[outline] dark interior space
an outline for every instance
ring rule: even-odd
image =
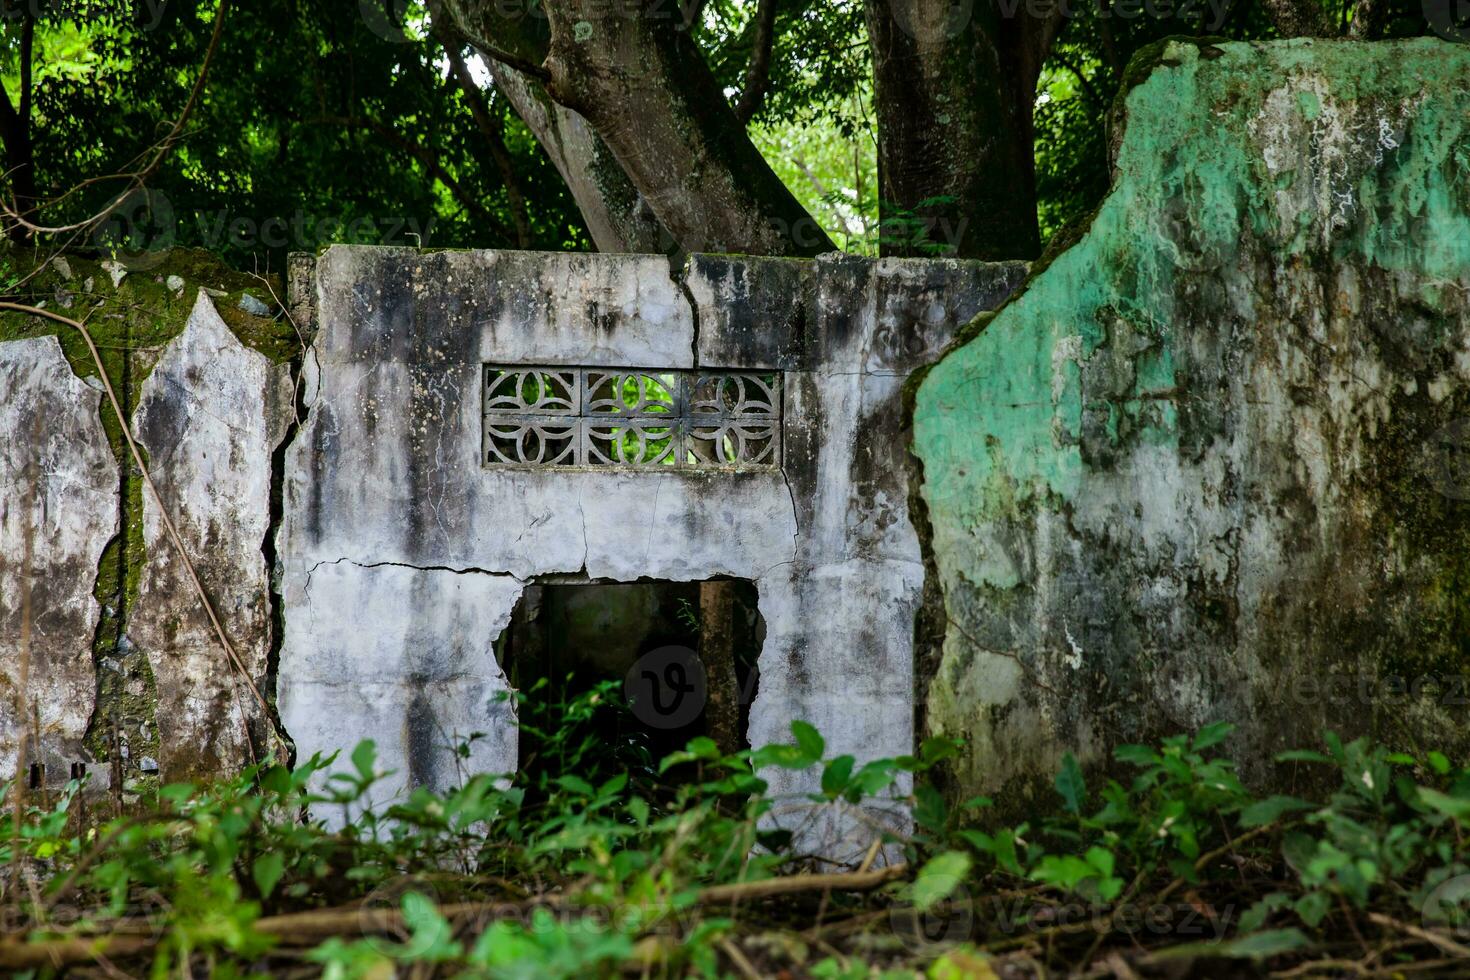
[[[757,660],[766,630],[758,611],[756,586],[748,580],[716,579],[692,582],[642,581],[634,583],[544,582],[527,587],[497,645],[497,656],[514,690],[523,693],[519,766],[530,775],[551,767],[560,747],[551,743],[555,734],[577,729],[578,740],[589,735],[604,749],[597,761],[636,770],[657,779],[657,761],[699,736],[711,737],[726,753],[747,748],[748,711],[758,686]],[[601,686],[614,695],[589,707],[588,697]]]

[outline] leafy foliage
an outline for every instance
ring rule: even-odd
[[[1250,795],[1218,751],[1231,732],[1225,724],[1115,752],[1117,779],[1090,773],[1068,756],[1055,779],[1057,802],[1017,827],[984,820],[993,802],[981,797],[950,808],[924,775],[958,751],[954,742],[928,741],[915,756],[858,763],[850,756],[827,757],[825,739],[809,725],[793,723],[791,742],[725,756],[704,737],[658,763],[661,784],[587,765],[582,731],[589,711],[611,710],[597,690],[598,704],[565,704],[570,721],[544,738],[572,768],[537,779],[477,774],[443,795],[422,788],[379,802],[385,774],[370,742],[343,759],[316,757],[292,770],[269,763],[219,785],[165,785],[150,810],[91,827],[80,818],[81,783],[47,803],[6,796],[6,806],[21,815],[0,854],[11,873],[4,896],[34,949],[71,937],[154,937],[109,957],[143,956],[158,976],[198,963],[230,973],[302,957],[331,977],[387,976],[395,969],[496,977],[596,977],[630,969],[656,975],[714,976],[751,959],[821,977],[900,976],[996,976],[1044,954],[1053,968],[1081,968],[1111,936],[1139,966],[1232,958],[1309,969],[1315,955],[1331,958],[1346,933],[1390,962],[1435,955],[1461,969],[1459,934],[1470,906],[1463,837],[1470,814],[1470,773],[1434,752],[1422,760],[1327,735],[1325,752],[1287,752],[1284,764],[1335,767],[1341,783],[1325,802]],[[774,814],[794,802],[771,797],[763,772],[813,770],[822,789],[801,801],[818,813],[856,804],[906,807],[915,830],[883,838],[916,872],[868,895],[830,885],[820,904],[706,901],[708,886],[754,887],[807,866]],[[810,956],[811,935],[828,936],[825,956]],[[0,964],[25,948],[0,940]]]

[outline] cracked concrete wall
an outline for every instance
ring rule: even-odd
[[[269,531],[272,453],[293,419],[294,386],[288,368],[243,345],[220,317],[210,297],[201,289],[181,334],[167,345],[144,385],[132,426],[148,457],[150,472],[233,646],[250,678],[247,684],[222,648],[175,547],[167,538],[158,504],[151,493],[143,493],[143,533],[147,555],[129,628],[133,643],[149,659],[156,687],[161,775],[168,782],[236,771],[253,761],[254,746],[268,744],[261,700],[268,694],[267,669],[273,634],[269,571],[262,546]]]
[[[73,763],[91,761],[82,743],[96,698],[91,642],[102,609],[92,594],[102,552],[119,527],[118,470],[98,413],[102,394],[72,372],[54,336],[0,343],[0,639],[0,780],[26,773],[34,763],[44,766],[44,782],[53,788],[67,781]]]
[[[1275,751],[1318,743],[1324,730],[1373,735],[1404,751],[1465,750],[1470,472],[1465,463],[1470,371],[1470,49],[1427,39],[1371,45],[1299,40],[1266,44],[1166,44],[1153,52],[1157,63],[1129,93],[1113,188],[1083,236],[928,373],[916,393],[914,430],[947,630],[926,708],[932,730],[968,740],[955,776],[957,794],[989,793],[1017,812],[1047,786],[1063,749],[1104,766],[1113,747],[1229,720],[1239,728],[1228,748],[1256,785],[1285,784],[1298,774],[1271,762]]]
[[[308,418],[289,452],[279,555],[286,628],[280,663],[278,704],[301,757],[374,737],[384,766],[399,771],[387,794],[417,783],[441,786],[456,773],[448,748],[454,737],[485,730],[470,767],[508,772],[517,761],[513,719],[495,695],[506,686],[491,650],[525,584],[545,575],[592,581],[697,580],[726,575],[755,581],[767,632],[749,733],[752,744],[788,739],[790,720],[804,718],[824,731],[830,751],[867,759],[912,749],[912,633],[923,574],[917,537],[909,523],[901,386],[908,373],[939,353],[956,324],[1000,302],[1022,278],[1022,265],[831,258],[814,262],[703,256],[672,270],[665,257],[494,252],[421,253],[400,249],[334,247],[319,258],[314,281],[318,331],[306,361]],[[783,466],[769,470],[499,469],[481,465],[482,372],[484,363],[598,367],[772,369],[784,374]],[[798,776],[779,774],[776,792],[811,790]]]

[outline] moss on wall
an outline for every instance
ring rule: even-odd
[[[86,323],[125,415],[132,417],[144,384],[166,344],[181,333],[201,289],[208,291],[225,322],[243,343],[281,364],[299,356],[301,343],[288,319],[275,314],[273,291],[280,296],[281,285],[230,270],[209,253],[191,248],[149,256],[145,266],[71,254],[47,262],[37,271],[37,261],[8,257],[12,295]],[[128,783],[142,777],[144,759],[159,759],[155,686],[148,659],[133,648],[127,637],[127,621],[137,599],[141,571],[147,559],[143,541],[143,485],[111,406],[104,396],[99,417],[120,467],[119,503],[121,532],[106,546],[93,592],[102,610],[92,649],[97,679],[97,706],[87,734],[87,746],[97,760],[113,760],[115,742],[126,747],[126,760],[120,771]],[[0,342],[55,334],[74,373],[86,380],[100,375],[82,336],[71,327],[24,313],[0,312]],[[254,315],[244,305],[271,310],[269,315]]]
[[[968,738],[971,752],[954,776],[965,791],[1034,785],[1066,746],[1101,761],[1112,745],[1225,718],[1242,727],[1235,748],[1253,759],[1250,776],[1272,780],[1271,750],[1318,737],[1322,727],[1374,732],[1405,745],[1463,741],[1464,709],[1435,693],[1396,701],[1383,693],[1400,678],[1470,674],[1469,510],[1432,477],[1434,436],[1470,407],[1470,48],[1422,39],[1380,44],[1298,40],[1265,44],[1164,42],[1130,69],[1113,189],[1076,243],[1039,267],[1009,305],[980,321],[913,387],[914,441],[946,629],[926,707],[929,730]],[[1301,698],[1295,688],[1344,676],[1368,690],[1339,699]]]

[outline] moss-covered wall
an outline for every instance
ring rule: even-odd
[[[928,730],[969,740],[955,779],[962,790],[1010,788],[1014,805],[1067,747],[1102,762],[1111,746],[1226,718],[1240,726],[1235,745],[1261,783],[1281,775],[1269,761],[1273,749],[1315,741],[1323,728],[1376,734],[1403,747],[1465,746],[1470,654],[1470,467],[1459,468],[1457,426],[1470,402],[1470,48],[1427,39],[1377,44],[1297,40],[1256,45],[1170,42],[1153,51],[1116,115],[1123,125],[1113,190],[1076,243],[1036,273],[1006,307],[981,319],[914,389],[914,448],[922,470],[916,500],[927,516],[943,641],[925,705]]]
[[[293,325],[276,311],[272,290],[280,296],[281,285],[228,269],[210,254],[197,250],[179,249],[151,256],[142,264],[71,255],[48,261],[37,271],[37,260],[10,255],[4,259],[12,295],[86,323],[126,415],[132,419],[143,386],[165,346],[182,331],[200,289],[207,290],[234,334],[245,344],[281,364],[297,356],[302,348]],[[97,683],[96,709],[88,727],[87,746],[95,761],[112,769],[116,744],[126,749],[120,771],[125,781],[149,777],[159,758],[155,681],[148,661],[128,639],[128,620],[138,598],[140,575],[146,558],[143,536],[143,486],[110,403],[104,397],[100,406],[101,422],[120,468],[119,523],[123,530],[108,545],[99,564],[94,592],[102,613],[91,648]],[[0,312],[0,342],[55,334],[74,372],[83,379],[99,379],[98,369],[80,333],[68,326],[27,314]]]

